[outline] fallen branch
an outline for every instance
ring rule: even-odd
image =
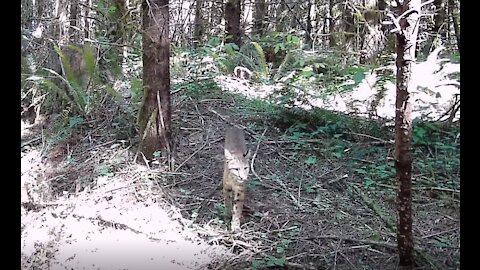
[[[250,165],[252,173],[258,178],[260,182],[263,182],[261,177],[256,173],[254,167],[254,163],[257,153],[259,149],[260,143],[264,136],[268,128],[267,126],[261,136],[258,140],[257,144],[256,149],[252,157],[252,159]]]

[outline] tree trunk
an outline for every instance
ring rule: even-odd
[[[306,31],[305,35],[305,40],[306,44],[308,44],[311,49],[312,46],[312,40],[311,36],[312,30],[312,8],[313,7],[312,0],[308,0],[307,11]]]
[[[253,34],[256,35],[263,36],[264,32],[264,28],[265,10],[266,6],[265,4],[265,0],[255,0],[254,24],[253,30]]]
[[[22,32],[33,31],[33,22],[32,20],[34,15],[33,8],[34,8],[31,0],[22,0],[21,3],[21,22]],[[24,58],[28,53],[30,53],[28,50],[29,45],[28,47],[29,42],[22,38],[21,41],[21,54]]]
[[[144,99],[139,114],[139,123],[141,134],[143,134],[143,140],[141,150],[146,157],[152,159],[154,151],[162,150],[162,156],[169,157],[171,153],[171,128],[170,80],[169,61],[169,13],[168,0],[144,0],[142,4],[143,16],[143,71]]]
[[[445,21],[445,15],[446,17],[445,10],[443,0],[434,0],[435,10],[437,11],[434,16],[434,21],[433,34],[438,34],[441,28]]]
[[[341,46],[345,50],[360,51],[359,40],[361,40],[359,33],[359,30],[361,26],[359,16],[356,16],[356,10],[354,10],[352,6],[343,4],[339,8],[340,15],[341,20],[337,23],[339,28],[343,33],[337,35],[339,40],[336,41],[337,45]],[[360,1],[354,1],[352,5],[359,5],[358,2]],[[335,26],[336,21],[333,21],[333,25]],[[362,2],[365,3],[365,1]]]
[[[209,15],[210,13],[209,22],[209,28],[207,29],[213,29],[212,34],[224,34],[218,32],[219,28],[218,26],[224,24],[223,20],[225,19],[225,13],[223,1],[211,1],[209,2],[210,10]]]
[[[69,41],[77,45],[79,45],[80,38],[79,36],[79,32],[77,28],[77,21],[79,10],[78,0],[71,0],[70,5],[70,11],[69,28],[68,32],[69,36]]]
[[[253,16],[255,12],[255,4],[253,0],[240,0],[240,9],[241,13],[240,18],[241,16],[240,30],[241,36],[247,36],[251,37],[254,23],[254,19]]]
[[[291,17],[290,20],[289,26],[290,25],[289,29],[296,30],[299,24],[299,23],[296,17],[298,13],[299,15],[300,13],[300,6],[298,5],[290,5],[287,3],[286,2],[286,6],[289,11],[290,17]]]
[[[241,38],[240,23],[241,9],[240,0],[228,0],[225,6],[225,12],[226,30],[227,34],[226,43],[234,43],[238,46],[241,47]]]
[[[90,13],[90,7],[92,7],[92,5],[91,0],[85,0],[85,5],[89,6],[85,8],[84,9],[84,35],[85,39],[89,39],[91,37],[90,30],[90,25],[89,21]]]
[[[365,23],[362,31],[363,35],[361,35],[362,41],[362,46],[360,59],[360,63],[364,64],[372,61],[376,59],[377,54],[382,51],[385,47],[386,39],[384,34],[382,30],[381,23],[383,20],[383,12],[385,9],[385,0],[369,0],[364,15]]]
[[[204,20],[202,16],[202,12],[201,12],[203,4],[203,0],[195,0],[195,7],[194,36],[194,45],[197,46],[201,42],[203,34],[204,29],[203,22]]]
[[[334,0],[329,0],[329,17],[328,15],[329,21],[329,47],[332,48],[334,47],[336,42],[335,40],[334,31],[334,27],[335,21],[333,17],[333,9],[335,5]]]
[[[285,27],[284,22],[285,15],[284,12],[286,8],[286,5],[285,0],[280,0],[280,2],[277,7],[276,9],[275,24],[277,33],[278,32],[283,32]]]
[[[426,55],[428,55],[432,49],[432,45],[435,39],[441,36],[443,37],[441,38],[446,38],[446,33],[449,29],[444,27],[442,32],[442,25],[444,24],[446,15],[445,8],[445,6],[443,0],[434,0],[434,2],[433,3],[435,7],[434,24],[431,30],[431,33],[428,38],[424,47],[423,52]]]
[[[456,38],[458,51],[460,54],[460,39],[459,12],[458,8],[457,8],[454,0],[448,0],[448,7],[450,14],[451,15],[454,29],[454,31]]]
[[[115,11],[108,14],[110,23],[109,28],[109,33],[107,36],[111,43],[120,44],[124,44],[127,39],[126,34],[127,17],[128,11],[127,6],[125,0],[115,0],[109,3],[115,7]],[[123,55],[124,57],[123,47],[119,46],[112,46],[107,52],[107,58],[111,61],[108,64],[104,63],[103,67],[107,67],[109,70],[105,70],[106,74],[112,74],[112,70],[115,75],[120,75],[122,72]]]
[[[57,38],[58,43],[61,44],[67,44],[69,39],[68,40],[67,31],[67,5],[66,0],[56,0],[56,9],[55,13],[57,18],[58,18],[57,24],[55,26],[55,30]]]
[[[413,97],[411,91],[413,91],[411,83],[411,71],[412,64],[415,60],[415,51],[418,32],[418,25],[419,15],[421,11],[421,0],[413,0],[409,1],[405,0],[397,9],[397,19],[401,14],[403,18],[399,22],[400,28],[396,35],[396,47],[397,53],[396,64],[397,68],[396,79],[395,148],[395,160],[397,191],[397,238],[400,266],[410,270],[414,267],[413,248],[412,221],[412,198],[411,179],[412,159],[410,151],[411,147],[412,122],[411,117]]]
[[[45,1],[43,0],[37,0],[36,3],[36,8],[37,8],[36,12],[36,17],[41,19],[42,18],[44,17],[45,3]],[[35,26],[39,24],[37,23],[36,23]],[[49,4],[51,4],[50,2]]]
[[[21,24],[24,29],[33,30],[32,27],[32,21],[34,13],[33,8],[34,8],[33,4],[31,0],[22,0],[21,3]]]

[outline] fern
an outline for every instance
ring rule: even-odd
[[[90,79],[93,78],[94,78],[96,65],[96,61],[94,52],[90,44],[86,43],[85,44],[83,48],[83,52],[82,55],[85,63],[85,67],[88,75]]]
[[[77,87],[79,86],[78,79],[75,74],[67,56],[66,56],[56,44],[54,44],[54,48],[58,55],[59,55],[66,78],[65,78],[69,83],[73,87]],[[67,47],[71,48],[78,51],[80,49],[72,45],[68,45]]]
[[[287,53],[284,59],[278,68],[278,69],[274,77],[275,82],[276,81],[280,79],[287,69],[291,59],[292,58],[291,53],[292,52],[287,52]]]
[[[63,77],[56,72],[50,69],[44,69],[49,72],[62,79],[62,80],[67,86],[68,93],[63,93],[60,87],[53,86],[51,82],[47,82],[48,86],[61,94],[64,99],[69,102],[73,102],[76,108],[83,114],[87,114],[90,109],[90,97],[87,92],[88,84],[91,80],[98,81],[95,71],[96,69],[96,61],[93,48],[87,43],[82,48],[72,45],[67,45],[66,47],[79,53],[84,61],[87,80],[82,81],[75,72],[69,59],[55,43],[54,48],[58,55],[61,61],[65,76]]]
[[[264,77],[268,77],[268,69],[264,52],[261,46],[256,42],[251,41],[252,46],[255,48],[260,59],[260,72]]]
[[[50,89],[57,93],[59,93],[62,98],[69,103],[73,103],[74,106],[83,114],[85,114],[86,104],[85,96],[79,90],[74,88],[70,81],[69,81],[53,70],[46,68],[43,69],[51,73],[62,80],[67,86],[71,95],[69,95],[67,91],[61,88],[54,83],[49,79],[45,79],[41,82],[44,84]]]
[[[70,112],[68,109],[66,109],[62,111],[53,119],[52,132],[52,137],[53,141],[57,141],[66,138],[68,134],[70,129],[67,126],[68,123],[70,118],[69,116]]]

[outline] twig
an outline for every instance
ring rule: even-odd
[[[313,270],[318,269],[315,267],[310,265],[302,264],[286,261],[284,263],[285,266],[295,268]],[[263,252],[258,253],[263,257],[268,257],[269,255]]]
[[[368,196],[364,195],[362,191],[355,185],[350,185],[353,187],[356,192],[361,198],[366,205],[380,217],[380,218],[385,224],[392,232],[396,232],[396,222],[387,216],[386,214],[382,213],[383,211],[380,207],[373,202],[372,201]]]
[[[392,143],[392,142],[384,140],[385,139],[378,138],[367,134],[363,134],[354,132],[346,132],[346,134],[355,135],[364,137],[372,139],[386,144],[391,143]]]
[[[339,252],[340,246],[342,242],[342,239],[340,239],[337,244],[335,248],[334,259],[334,263],[333,268],[334,270],[336,269],[337,259],[337,255]]]
[[[261,177],[255,172],[254,166],[254,162],[258,151],[260,146],[260,143],[264,136],[268,128],[269,127],[266,127],[260,138],[258,140],[257,144],[256,149],[252,157],[252,159],[250,165],[252,172],[257,178],[260,182],[263,182]]]
[[[201,121],[202,127],[204,127],[205,126],[204,121],[204,119],[198,108],[197,104],[195,103],[194,102],[194,106],[199,117]],[[192,102],[192,98],[190,97],[189,98]]]
[[[301,206],[293,194],[289,191],[287,187],[283,181],[279,179],[274,179],[276,182],[280,184],[280,185],[287,194],[292,199],[293,203],[299,207],[300,209],[302,208]]]
[[[433,2],[434,2],[434,0],[431,0],[427,1],[421,4],[421,8],[422,7]]]
[[[458,230],[461,228],[458,227],[457,227],[447,230],[435,233],[434,233],[427,235],[426,235],[420,238],[424,239],[440,235],[446,233]]]
[[[219,117],[224,121],[230,124],[232,123],[229,121],[223,116],[214,110],[210,108],[208,108],[208,112],[209,111],[215,114]]]
[[[192,222],[195,222],[200,213],[201,210],[207,203],[213,201],[208,198],[211,198],[217,190],[223,183],[222,181],[218,181],[218,183],[207,196],[206,199],[200,198],[196,198],[202,200],[201,204],[197,207],[197,215],[193,218]]]
[[[420,191],[421,190],[435,190],[449,192],[456,193],[460,193],[460,191],[458,190],[448,188],[436,187],[412,187],[412,190]],[[380,183],[373,183],[377,186],[389,188],[394,189],[398,188],[397,187],[393,185],[384,184]]]
[[[325,172],[318,176],[317,179],[321,178],[328,174],[339,170],[342,166],[338,166],[338,167],[334,169],[327,172]]]
[[[265,141],[266,144],[277,144],[294,143],[318,143],[323,142],[326,140],[318,139],[306,139],[300,140],[302,139],[297,139],[295,140],[280,140],[272,141],[274,140]]]
[[[299,253],[289,257],[286,257],[286,260],[290,260],[295,258],[303,256],[309,254],[306,252],[301,252],[303,253]]]
[[[313,266],[302,264],[295,263],[291,262],[285,261],[284,265],[288,267],[304,269],[311,269],[313,270],[318,269]]]
[[[176,172],[189,160],[195,155],[199,152],[208,144],[209,144],[208,138],[207,138],[204,144],[196,150],[180,164],[174,171],[175,172]],[[211,143],[215,143],[223,139],[221,138],[220,138],[211,142]]]
[[[308,240],[329,239],[335,239],[345,241],[363,243],[367,244],[380,246],[393,249],[397,249],[397,245],[398,244],[379,241],[368,240],[364,239],[357,239],[338,236],[332,235],[318,235],[310,237],[300,238],[297,240]]]
[[[339,177],[328,182],[326,183],[328,184],[332,184],[337,182],[343,179],[348,178],[348,174],[346,174],[344,175]]]
[[[304,175],[305,168],[303,167],[305,166],[302,166],[301,171],[302,171],[299,183],[298,190],[297,200],[298,204],[301,204],[300,198],[301,194],[301,188]]]
[[[349,264],[352,268],[353,269],[359,269],[353,265],[348,258],[349,257],[346,257],[341,251],[340,254]]]
[[[143,153],[144,152],[140,152],[141,155],[143,159],[145,164],[149,171],[152,169],[150,168],[148,160]]]
[[[284,232],[297,229],[299,227],[297,226],[290,226],[292,227],[284,228],[276,229],[269,231],[272,233]]]
[[[88,152],[94,149],[104,146],[111,144],[117,141],[117,139],[113,139],[115,140],[108,141],[91,147],[85,150],[78,154],[80,154],[80,155]]]
[[[458,190],[448,188],[436,187],[413,187],[412,190],[435,190],[449,192],[456,193],[460,193],[460,191]]]
[[[118,190],[128,188],[134,187],[137,185],[133,184],[129,184],[129,185],[119,187],[104,191],[104,193],[112,192]]]
[[[443,114],[439,117],[437,118],[436,122],[439,122],[441,119],[449,114],[450,114],[448,121],[451,117],[453,119],[457,112],[459,108],[460,107],[456,105],[460,103],[460,98],[459,100],[458,95],[455,95],[455,100],[453,105]]]
[[[325,176],[326,175],[336,171],[340,169],[343,166],[339,166],[336,168],[331,170],[324,173],[317,177],[315,178],[319,179]],[[312,188],[318,188],[323,186],[325,184],[317,184],[311,187]],[[330,184],[344,178],[344,176],[341,177],[341,178],[337,180],[333,180],[327,183]]]
[[[167,153],[167,158],[170,171],[171,169],[172,171],[174,167],[172,153],[170,146],[170,138],[167,138],[167,128],[165,122],[166,122],[165,117],[163,113],[163,109],[159,90],[156,94],[158,110],[159,121],[161,128],[159,133],[164,141],[164,145],[163,145]],[[159,129],[158,124],[157,125],[157,129]]]
[[[260,135],[255,132],[242,125],[233,123],[225,118],[225,117],[220,114],[214,110],[210,108],[208,108],[208,112],[209,111],[215,114],[224,121],[229,124],[238,128],[242,129],[247,132],[250,136],[257,137]]]
[[[28,141],[24,143],[22,143],[21,148],[25,147],[27,145],[37,141],[41,139],[42,139],[41,135],[40,137],[35,138]]]

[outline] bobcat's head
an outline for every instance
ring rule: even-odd
[[[246,181],[249,173],[250,166],[249,165],[250,153],[246,146],[243,130],[236,128],[232,128],[227,131],[225,142],[225,150],[224,152],[227,166],[229,170],[233,175],[237,177],[237,181],[241,182]]]
[[[227,165],[230,172],[237,177],[237,181],[241,182],[246,181],[249,173],[250,168],[249,164],[250,152],[248,151],[247,153],[243,154],[235,153],[231,153],[226,147],[225,152],[225,156]]]

